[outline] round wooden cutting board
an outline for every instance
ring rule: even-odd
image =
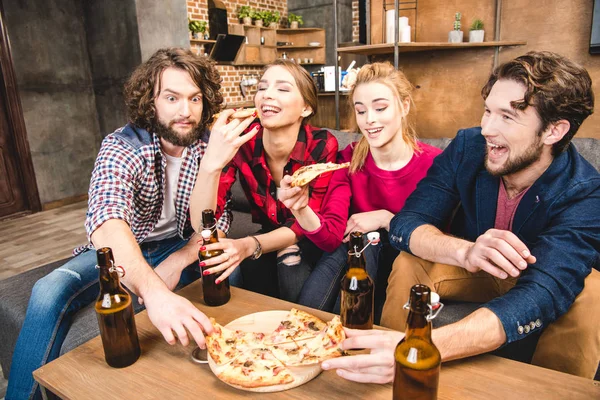
[[[240,317],[224,326],[233,330],[241,330],[249,332],[262,332],[268,334],[274,331],[279,325],[282,320],[285,320],[290,311],[275,310],[271,311],[259,312]],[[311,380],[321,373],[320,363],[311,365],[294,367],[286,367],[291,373],[294,378],[293,382],[287,384],[268,386],[256,388],[246,388],[226,383],[231,386],[241,390],[256,392],[275,392],[287,390],[301,385]],[[225,366],[217,366],[210,356],[208,359],[208,364],[213,372],[217,377]]]

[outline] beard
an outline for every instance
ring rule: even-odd
[[[493,176],[500,177],[513,174],[523,170],[540,160],[544,146],[541,141],[541,135],[536,135],[536,139],[524,152],[513,159],[509,158],[501,168],[496,170],[492,170],[489,168],[488,157],[489,147],[486,152],[485,163],[486,170]]]
[[[175,120],[169,121],[168,126],[157,119],[152,124],[153,131],[158,137],[163,139],[176,146],[188,147],[200,139],[204,132],[204,127],[197,123],[193,123],[191,132],[184,134],[180,134],[173,129],[173,125],[179,121]]]

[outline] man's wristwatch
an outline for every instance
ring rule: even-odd
[[[256,248],[254,252],[250,258],[253,260],[257,260],[262,254],[262,247],[258,239],[254,236],[250,236],[256,243]]]

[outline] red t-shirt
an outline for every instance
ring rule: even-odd
[[[500,185],[497,206],[496,218],[494,227],[496,229],[512,231],[512,226],[517,207],[523,197],[529,188],[527,188],[521,192],[515,197],[513,199],[509,199],[502,179],[500,179]]]
[[[335,171],[329,183],[329,187],[325,196],[319,216],[322,225],[316,230],[311,232],[303,230],[304,234],[320,248],[326,251],[331,252],[341,245],[348,218],[351,214],[379,210],[387,210],[395,214],[403,207],[407,198],[414,190],[421,179],[425,177],[436,156],[442,151],[433,146],[418,142],[421,152],[415,152],[408,164],[399,170],[393,171],[388,171],[378,168],[369,152],[362,169],[352,174],[346,169]],[[339,153],[338,162],[347,162],[351,160],[355,144],[351,144]]]

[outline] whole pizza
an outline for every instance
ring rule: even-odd
[[[256,388],[290,383],[294,381],[293,375],[287,367],[292,367],[316,364],[328,359],[345,355],[339,345],[346,337],[338,315],[326,323],[313,315],[297,309],[292,309],[287,316],[272,333],[250,332],[229,329],[219,324],[213,319],[214,332],[206,337],[207,349],[213,361],[220,366],[218,376],[224,382],[243,388]]]

